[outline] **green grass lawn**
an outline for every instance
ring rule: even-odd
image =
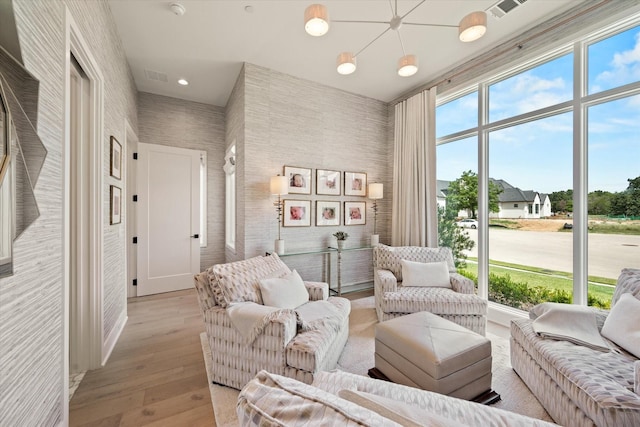
[[[506,263],[490,260],[490,273],[501,275],[509,275],[513,281],[526,283],[531,287],[540,287],[563,290],[572,294],[573,288],[572,276],[570,273],[553,271],[532,267]],[[610,301],[614,291],[614,287],[604,286],[602,285],[615,285],[616,280],[589,276],[589,285],[588,292],[595,297],[605,301]],[[467,262],[467,266],[465,270],[477,276],[478,271],[476,262]],[[469,261],[477,261],[470,258]]]

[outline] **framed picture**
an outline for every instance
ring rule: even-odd
[[[286,227],[303,227],[311,225],[311,202],[307,200],[306,201],[300,200],[284,200],[283,217],[283,225]]]
[[[348,196],[366,196],[367,181],[367,177],[366,173],[345,172],[344,185],[344,194]]]
[[[344,202],[344,225],[364,225],[366,222],[366,202]]]
[[[340,201],[316,201],[316,226],[335,226],[340,225]]]
[[[316,194],[321,195],[341,195],[341,173],[337,171],[318,169],[316,171]]]
[[[110,165],[110,175],[118,179],[121,179],[122,152],[122,147],[121,145],[114,136],[111,136],[110,141],[111,146]]]
[[[118,186],[110,185],[110,224],[112,225],[121,223],[121,190]]]
[[[284,166],[284,176],[288,177],[289,185],[289,194],[311,194],[311,174],[312,170],[308,168],[303,168],[288,166]]]

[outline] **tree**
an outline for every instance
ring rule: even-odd
[[[628,179],[629,184],[626,190],[613,195],[611,202],[611,215],[640,216],[640,176],[632,179]]]
[[[600,190],[596,190],[588,194],[588,214],[593,215],[606,215],[610,213],[611,209],[611,204],[614,194],[609,192]]]
[[[469,237],[469,235],[465,230],[457,225],[455,215],[447,214],[453,211],[438,206],[438,230],[439,246],[449,247],[452,252],[456,268],[465,268],[467,257],[463,251],[472,249],[476,243]]]
[[[477,174],[470,170],[463,172],[461,177],[450,183],[447,192],[446,205],[447,203],[447,211],[457,212],[461,210],[466,210],[471,213],[471,218],[476,218],[478,205],[478,181]],[[490,181],[489,184],[489,212],[499,212],[499,202],[498,197],[502,190],[498,185]]]
[[[559,191],[551,193],[549,196],[551,202],[551,206],[552,212],[556,213],[563,212],[573,212],[573,190],[569,189],[565,191]]]

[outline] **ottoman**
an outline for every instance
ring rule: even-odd
[[[428,312],[418,312],[376,324],[375,339],[375,369],[394,382],[468,400],[475,399],[491,390],[492,368],[491,343],[487,338],[448,320]]]

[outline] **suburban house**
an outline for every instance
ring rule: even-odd
[[[490,178],[490,181],[497,185],[502,191],[498,197],[500,209],[498,213],[491,212],[489,218],[510,218],[537,219],[551,216],[551,202],[548,194],[535,192],[530,190],[524,191],[511,185],[505,181]],[[437,196],[438,206],[443,208],[446,207],[446,199],[449,181],[437,180]],[[458,213],[458,217],[464,218],[469,216],[468,211],[462,210]]]
[[[509,184],[503,180],[491,179],[492,182],[503,190],[498,196],[499,202],[499,213],[490,213],[490,217],[497,218],[510,218],[537,219],[551,216],[551,203],[548,195],[530,190],[522,190]]]
[[[193,274],[211,266],[274,252],[274,240],[285,240],[287,251],[326,251],[339,227],[316,226],[315,216],[309,223],[282,224],[273,204],[283,194],[270,191],[270,178],[285,173],[285,167],[311,171],[310,189],[316,189],[319,169],[365,175],[369,183],[383,183],[385,196],[377,201],[376,222],[368,194],[331,196],[289,192],[284,201],[300,201],[310,215],[319,202],[359,203],[356,226],[345,227],[354,246],[368,247],[372,233],[391,246],[397,237],[397,221],[416,217],[403,210],[415,204],[404,196],[411,194],[426,200],[420,215],[422,246],[437,246],[436,206],[444,204],[447,182],[435,180],[435,131],[402,132],[399,119],[405,111],[422,111],[433,125],[435,104],[471,89],[479,91],[502,75],[527,68],[531,62],[585,50],[584,45],[640,25],[640,0],[507,1],[518,7],[501,18],[504,32],[486,45],[460,45],[437,57],[421,57],[421,73],[393,88],[368,73],[380,65],[357,53],[359,74],[335,77],[336,38],[354,37],[358,49],[376,35],[361,35],[362,26],[347,27],[354,32],[330,37],[331,49],[320,59],[313,54],[320,40],[303,34],[302,15],[309,2],[184,1],[186,13],[171,1],[79,0],[0,0],[0,82],[15,124],[13,139],[0,147],[11,146],[14,186],[0,193],[0,363],[0,426],[56,426],[69,424],[68,373],[75,369],[99,369],[108,362],[128,324],[128,307],[146,293],[174,291],[173,283],[157,282],[155,292],[140,283],[180,262],[189,266],[180,289],[193,289]],[[146,48],[171,43],[180,44],[204,43],[200,52],[166,60],[190,65],[193,75],[218,88],[222,96],[206,98],[192,77],[187,98],[174,82],[180,76],[163,74],[161,57],[145,57]],[[539,218],[551,215],[548,194],[523,191],[503,182],[499,218]],[[346,254],[341,279],[348,287],[372,282],[371,250]],[[633,80],[574,102],[571,88],[557,110],[566,113],[575,106],[640,94],[640,81]],[[494,0],[432,2],[448,20],[456,23],[476,6],[484,11],[496,6]],[[401,136],[421,142],[423,158],[408,155],[404,162],[418,170],[393,165],[400,155],[393,146]],[[308,280],[322,281],[325,265],[291,258],[286,262]],[[218,30],[226,20],[236,26],[234,34],[201,35],[198,28],[177,27],[181,16]],[[229,46],[242,43],[255,54],[250,61],[229,47],[226,59],[205,57],[210,46]],[[280,8],[266,20],[279,41],[258,33],[258,21],[272,3]],[[346,2],[359,19],[372,19],[360,2],[327,1],[330,9]],[[298,36],[307,41],[297,57],[279,45]],[[395,56],[372,54],[373,60],[393,63],[387,78],[398,79]],[[168,245],[159,238],[181,233],[185,247]],[[548,104],[514,118],[551,115]],[[189,171],[190,179],[178,186],[169,171]],[[482,133],[482,122],[471,132],[455,134],[452,140]],[[486,278],[480,276],[479,295],[487,300]],[[307,64],[305,75],[289,73],[290,67]],[[426,37],[406,24],[407,38]],[[219,13],[198,15],[199,8],[219,7]],[[292,22],[270,21],[292,10]],[[154,223],[156,213],[171,217],[171,222]],[[413,96],[429,97],[407,109]],[[586,290],[573,301],[586,306]],[[577,214],[573,229],[587,228]],[[577,173],[586,169],[582,160],[572,166]],[[147,17],[161,32],[150,34]],[[575,194],[586,194],[586,188],[575,187]],[[394,53],[400,48],[392,37]],[[497,123],[505,128],[509,118]],[[426,38],[440,39],[440,32]]]

